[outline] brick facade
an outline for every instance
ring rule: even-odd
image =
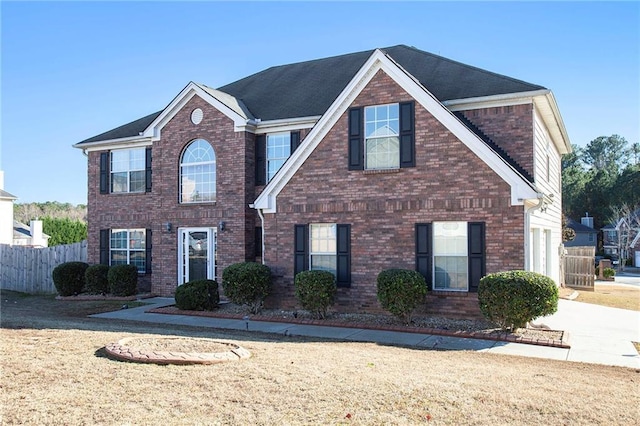
[[[99,194],[99,162],[100,152],[90,152],[89,157],[89,193],[88,200],[89,230],[89,262],[99,263],[99,230],[113,228],[149,228],[153,229],[152,271],[150,275],[140,277],[140,286],[149,288],[156,294],[168,296],[175,292],[178,272],[178,227],[217,227],[220,221],[225,221],[225,231],[217,233],[217,277],[219,278],[223,269],[233,263],[253,259],[254,249],[254,232],[257,214],[249,205],[255,199],[254,168],[254,135],[247,132],[235,132],[232,121],[196,95],[162,129],[161,140],[152,144],[152,192],[136,194]],[[217,188],[216,201],[211,203],[179,204],[179,165],[182,152],[191,140],[203,138],[211,143],[216,155],[217,167]],[[203,109],[204,119],[197,126],[191,122],[190,115],[195,108]],[[172,232],[167,232],[161,224],[172,223]]]
[[[293,306],[294,225],[320,222],[351,224],[351,287],[339,289],[336,307],[343,310],[370,311],[380,310],[376,295],[376,275],[385,268],[415,269],[415,224],[436,221],[477,221],[486,223],[486,273],[509,269],[523,269],[524,212],[522,207],[510,206],[510,187],[426,110],[417,104],[415,111],[416,167],[385,172],[349,171],[347,165],[347,113],[343,115],[278,196],[278,213],[266,215],[265,260],[277,275],[272,304]],[[412,98],[381,70],[351,105],[362,106],[408,101]],[[469,297],[454,297],[452,304],[462,306]],[[439,301],[437,311],[451,312],[446,303]],[[467,302],[465,310],[472,310]]]
[[[484,222],[486,226],[486,273],[523,268],[524,211],[522,206],[510,206],[510,186],[426,110],[415,103],[416,167],[387,171],[349,171],[347,165],[347,113],[342,116],[277,197],[278,213],[265,215],[265,261],[274,274],[274,291],[267,301],[268,306],[292,307],[297,305],[293,288],[294,224],[342,223],[351,225],[351,288],[340,288],[335,308],[345,311],[380,311],[376,296],[376,275],[385,268],[415,269],[415,224],[436,221],[463,221]],[[89,152],[88,206],[89,222],[89,262],[99,262],[99,230],[110,228],[149,228],[153,230],[152,274],[140,277],[140,287],[168,297],[175,292],[178,278],[178,227],[218,227],[220,220],[225,222],[226,230],[217,234],[217,280],[221,281],[222,270],[231,263],[255,259],[255,227],[262,225],[255,211],[248,207],[264,188],[255,186],[255,135],[249,132],[236,132],[231,120],[196,95],[162,128],[161,139],[152,143],[152,192],[136,194],[99,194],[99,151]],[[531,105],[509,107],[493,114],[465,112],[468,118],[504,148],[525,168],[532,169],[533,159],[531,144],[533,131]],[[181,154],[188,143],[198,137],[209,141],[215,150],[217,161],[217,197],[215,203],[179,204],[179,163]],[[411,97],[383,72],[379,72],[352,103],[354,107],[410,101]],[[429,296],[428,309],[448,315],[478,316],[477,295],[470,293],[441,293]],[[198,125],[191,123],[190,114],[196,107],[203,110],[205,119]],[[167,232],[162,225],[172,223],[172,232]],[[301,140],[308,135],[310,129],[302,129]]]

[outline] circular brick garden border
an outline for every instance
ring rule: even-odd
[[[135,337],[137,338],[124,338],[115,343],[111,343],[104,348],[106,352],[109,356],[119,360],[136,362],[160,364],[164,365],[169,364],[185,365],[194,364],[212,364],[231,361],[237,361],[251,356],[250,352],[233,342],[214,339],[195,339],[209,341],[212,343],[228,346],[230,350],[222,352],[185,352],[144,350],[130,344],[133,341],[145,340],[145,338]],[[196,338],[180,337],[154,337],[147,340],[157,340],[162,339],[173,340],[177,339],[192,340]]]

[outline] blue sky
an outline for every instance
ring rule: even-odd
[[[86,157],[70,145],[164,108],[191,80],[218,87],[272,66],[400,44],[406,44],[468,64],[544,86],[554,92],[572,144],[584,145],[601,135],[620,134],[631,143],[639,142],[640,98],[640,4],[633,2],[530,2],[412,2],[402,3],[370,2],[332,3],[264,2],[0,2],[1,24],[1,129],[0,166],[5,172],[5,190],[19,197],[18,202],[51,201],[86,203]]]

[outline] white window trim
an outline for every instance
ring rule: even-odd
[[[467,250],[465,257],[457,254],[445,253],[436,254],[435,245],[436,238],[435,237],[435,225],[439,223],[453,223],[451,222],[462,223],[466,227],[468,227],[468,221],[437,221],[433,222],[432,251],[432,272],[433,291],[456,292],[469,292],[469,276],[468,272],[469,258],[469,254]],[[436,288],[436,257],[464,257],[466,260],[467,269],[466,270],[466,284],[465,288]],[[469,236],[467,231],[465,231],[466,235],[466,242],[468,246]]]
[[[265,158],[266,162],[265,169],[266,176],[265,178],[267,183],[272,179],[273,179],[286,160],[291,156],[291,132],[279,132],[277,133],[269,133],[266,135],[265,148]],[[279,137],[281,136],[285,136],[288,138],[289,146],[289,154],[285,157],[279,157],[269,158],[269,137]],[[269,175],[269,163],[271,162],[278,161],[283,159],[283,164],[275,171],[271,177]]]
[[[109,192],[114,194],[137,193],[143,193],[146,189],[144,184],[141,190],[135,191],[131,191],[131,173],[136,172],[146,172],[146,152],[144,147],[135,147],[137,148],[132,148],[113,150],[109,151]],[[127,152],[129,157],[128,162],[127,170],[113,172],[113,153]],[[114,191],[114,187],[113,180],[114,174],[121,174],[126,172],[126,191]],[[142,151],[143,155],[143,167],[140,169],[131,169],[131,153],[134,151]]]
[[[309,239],[309,257],[308,262],[309,266],[309,270],[313,270],[312,268],[313,264],[312,259],[313,256],[331,256],[335,257],[336,261],[336,269],[333,274],[337,275],[337,223],[313,223],[309,225],[309,233],[308,231]],[[336,247],[336,250],[332,252],[314,252],[313,249],[312,227],[317,225],[329,226],[333,226],[335,230],[335,237],[334,239]]]
[[[138,269],[138,273],[142,274],[146,273],[147,264],[146,253],[146,228],[139,228],[125,229],[119,228],[117,229],[111,229],[109,236],[109,265],[112,266],[112,253],[115,251],[122,251],[126,252],[127,264],[131,264],[131,252],[143,253],[144,262],[144,266],[142,269]],[[111,244],[113,234],[120,232],[127,232],[126,244],[126,248],[113,248]],[[141,232],[143,237],[142,241],[145,247],[141,249],[132,248],[130,247],[131,235],[134,232]]]
[[[382,107],[386,107],[395,106],[398,108],[398,127],[400,119],[399,103],[390,103],[386,104],[380,104],[372,105],[364,107],[363,116],[364,114],[364,158],[365,162],[364,167],[365,170],[392,170],[400,168],[400,140],[399,133],[395,137],[387,135],[383,136],[367,137],[366,128],[367,121],[366,119],[367,113],[367,109]],[[368,141],[381,140],[382,139],[396,139],[398,146],[397,161],[397,165],[389,167],[370,167],[368,164]]]
[[[197,138],[190,141],[184,148],[180,156],[179,171],[179,204],[195,204],[212,203],[216,202],[217,198],[217,156],[214,147],[208,140],[201,138]],[[200,165],[213,165],[214,184],[213,193],[213,199],[209,200],[183,201],[183,169],[189,167],[198,166]],[[198,140],[201,140],[208,143],[213,153],[213,161],[203,161],[187,163],[184,162],[184,156],[188,149]]]

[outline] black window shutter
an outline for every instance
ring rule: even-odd
[[[363,110],[362,108],[353,108],[349,110],[348,117],[349,122],[348,125],[348,170],[364,170],[364,141],[363,122],[362,118]]]
[[[145,153],[145,192],[151,192],[152,184],[152,148],[146,148]]]
[[[255,142],[255,185],[266,185],[266,135],[256,135]]]
[[[295,225],[294,242],[294,277],[298,273],[309,269],[309,250],[308,225]]]
[[[480,279],[484,277],[486,273],[485,238],[485,222],[470,222],[468,225],[468,261],[469,291],[472,292],[477,292]]]
[[[145,273],[150,274],[152,270],[152,229],[146,229],[145,253]]]
[[[100,264],[109,265],[109,229],[100,229],[100,239],[99,243],[100,253]]]
[[[109,192],[109,152],[104,152],[100,154],[100,193],[105,194]]]
[[[290,153],[293,154],[294,152],[300,144],[300,131],[294,131],[290,133]]]
[[[399,103],[400,115],[400,166],[401,168],[410,167],[415,167],[415,146],[414,111],[414,102]]]
[[[351,249],[350,245],[350,229],[351,225],[347,224],[337,224],[337,272],[336,283],[338,287],[350,287],[351,283],[351,274],[350,253]]]
[[[416,270],[422,275],[423,275],[430,291],[432,288],[432,256],[431,252],[432,242],[432,223],[419,223],[415,225],[416,264]]]

